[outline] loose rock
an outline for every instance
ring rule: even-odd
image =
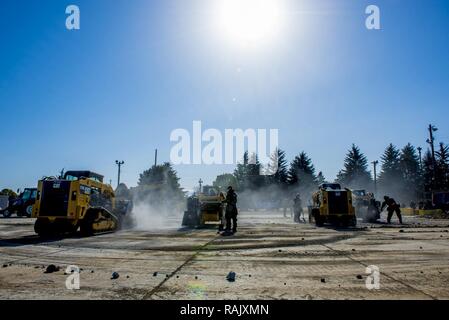
[[[58,272],[60,269],[60,267],[56,266],[52,264],[48,266],[44,272],[45,273],[51,273]]]
[[[113,272],[111,276],[111,280],[113,280],[118,279],[120,275],[119,274],[118,272]]]
[[[236,278],[236,273],[231,271],[231,273],[230,271],[226,278],[229,282],[234,282]]]

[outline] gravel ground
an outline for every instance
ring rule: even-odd
[[[348,229],[320,228],[307,224],[294,224],[291,218],[284,218],[281,212],[240,212],[240,230],[235,236],[223,237],[212,228],[195,230],[173,228],[148,231],[128,230],[85,238],[75,236],[44,241],[35,236],[33,230],[33,219],[0,219],[0,299],[449,299],[449,220],[433,220],[406,216],[403,227],[396,223],[385,225],[385,216],[379,224],[359,224],[357,228]],[[64,274],[68,265],[77,265],[80,269],[80,290],[67,290],[65,283],[68,275]],[[366,289],[366,267],[376,265],[380,272],[380,290]],[[236,272],[236,280],[230,283],[226,278],[230,271]],[[44,273],[49,265],[60,267],[58,272]],[[120,276],[116,279],[110,279],[113,271]]]

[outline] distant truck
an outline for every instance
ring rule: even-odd
[[[0,211],[6,208],[7,207],[8,207],[9,200],[9,196],[5,195],[0,195]]]
[[[432,195],[432,203],[434,207],[441,210],[445,212],[449,212],[449,192],[445,191],[441,191],[437,192],[434,192]]]
[[[319,186],[319,190],[312,195],[312,206],[309,207],[309,222],[311,223],[314,221],[316,225],[320,227],[327,223],[345,226],[356,226],[357,220],[355,213],[355,209],[353,205],[352,192],[348,189],[342,189],[341,185],[336,183],[326,183]]]
[[[37,197],[37,188],[25,188],[23,192],[15,199],[9,200],[8,206],[0,211],[4,218],[8,218],[15,214],[19,217],[32,217],[33,207]]]

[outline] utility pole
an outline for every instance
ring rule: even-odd
[[[375,160],[377,161],[373,161],[372,163],[374,167],[374,192],[376,196],[377,194],[377,166],[379,162],[379,161]]]
[[[419,162],[420,170],[422,170],[422,147],[418,147],[417,149],[419,154]]]
[[[202,191],[202,186],[203,182],[201,178],[200,177],[199,184],[199,193],[203,192]]]
[[[120,179],[121,171],[121,167],[124,163],[124,161],[120,161],[116,160],[116,164],[118,165],[118,173],[117,188],[120,184]]]
[[[435,132],[439,129],[434,126],[430,124],[428,128],[429,134],[429,139],[427,139],[427,143],[430,144],[431,148],[432,160],[432,189],[434,188],[434,184],[436,180],[436,165],[435,156],[434,141],[434,137],[433,132]]]
[[[155,149],[155,157],[154,166],[157,166],[157,161],[158,153],[158,149]]]

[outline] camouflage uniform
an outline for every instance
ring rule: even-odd
[[[381,211],[383,211],[384,207],[387,206],[388,217],[387,218],[388,223],[391,223],[391,218],[392,218],[394,212],[398,217],[399,221],[402,225],[402,219],[400,207],[393,198],[390,198],[386,196],[384,198],[384,202],[383,202],[381,207]]]
[[[232,221],[232,231],[235,233],[237,230],[237,217],[238,213],[237,206],[237,195],[233,189],[229,187],[225,202],[227,203],[225,216],[226,222],[226,231],[231,231],[231,219]]]

